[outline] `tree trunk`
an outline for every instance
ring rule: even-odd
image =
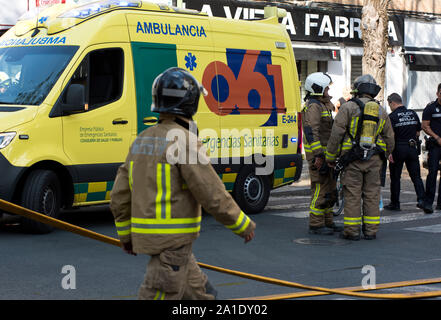
[[[364,0],[364,4],[362,14],[362,35],[364,51],[362,65],[363,63],[363,74],[371,74],[376,80],[382,89],[377,98],[378,100],[383,101],[384,97],[384,93],[386,65],[386,60],[388,45],[388,16],[387,11],[390,1],[391,0]]]

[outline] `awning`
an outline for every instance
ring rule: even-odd
[[[293,48],[296,60],[302,60],[325,61],[341,61],[340,49],[329,49],[327,48],[323,49],[319,48],[315,48],[299,47],[293,46]]]
[[[404,55],[406,63],[412,71],[441,71],[441,50],[439,49],[424,48],[404,47],[405,53]]]

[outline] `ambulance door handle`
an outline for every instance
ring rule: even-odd
[[[115,125],[123,125],[128,124],[128,121],[124,119],[117,119],[113,120],[112,124]]]

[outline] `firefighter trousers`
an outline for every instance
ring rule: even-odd
[[[326,226],[331,227],[333,224],[333,207],[336,200],[336,182],[333,176],[333,172],[330,168],[326,174],[320,174],[318,170],[309,163],[309,172],[311,184],[311,199],[309,215],[309,226],[315,228]]]
[[[145,278],[139,290],[138,299],[143,300],[214,300],[215,296],[206,292],[206,286],[208,279],[205,273],[201,271],[192,252],[192,245],[189,244],[174,250],[166,250],[157,255],[153,255],[148,263]]]
[[[375,235],[378,231],[380,220],[380,212],[379,207],[381,187],[380,182],[380,173],[382,165],[382,161],[379,155],[374,155],[370,160],[364,161],[357,160],[350,163],[343,172],[342,180],[345,203],[344,204],[344,235],[355,236],[360,235],[360,226],[362,226],[362,230],[365,235]]]

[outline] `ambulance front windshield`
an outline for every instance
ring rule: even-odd
[[[28,46],[24,47],[16,47],[0,48],[0,105],[4,104],[13,105],[40,105],[44,100],[54,85],[69,63],[78,48],[77,46]]]

